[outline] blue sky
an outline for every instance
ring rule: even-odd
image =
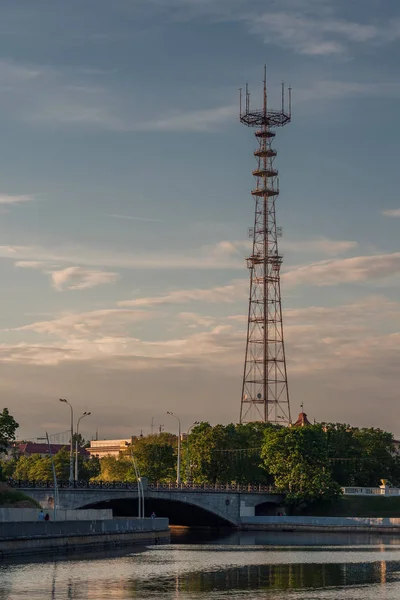
[[[62,5],[51,0],[3,1],[0,6],[0,268],[3,284],[0,299],[0,391],[4,402],[21,423],[21,434],[28,437],[67,429],[68,416],[55,399],[66,396],[78,411],[91,410],[84,434],[117,437],[148,431],[152,417],[169,430],[174,426],[164,412],[174,410],[187,428],[196,419],[227,423],[238,419],[245,336],[247,277],[244,260],[249,246],[247,231],[253,220],[252,179],[254,137],[238,120],[238,89],[248,79],[254,104],[260,103],[263,64],[267,62],[270,103],[279,105],[281,79],[293,85],[293,122],[276,137],[281,194],[277,203],[278,220],[284,231],[281,247],[285,259],[282,280],[292,412],[296,415],[302,402],[311,418],[385,427],[400,435],[398,399],[400,253],[398,239],[400,221],[399,178],[399,75],[400,13],[395,3],[387,1],[295,0],[72,0]]]

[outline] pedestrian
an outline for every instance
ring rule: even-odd
[[[38,520],[40,521],[44,521],[45,520],[45,516],[43,510],[44,509],[42,509],[39,514],[38,516]]]
[[[45,517],[44,518],[45,521],[49,521],[50,519],[49,513],[46,513]]]
[[[153,511],[151,515],[152,520],[153,519],[156,518],[156,515],[154,511]]]

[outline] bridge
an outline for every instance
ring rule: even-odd
[[[153,511],[159,516],[168,517],[172,525],[186,525],[240,526],[241,518],[261,515],[275,515],[285,496],[278,493],[270,486],[239,485],[179,484],[170,483],[164,484],[153,484],[142,478],[146,514],[150,515]],[[77,482],[71,483],[60,481],[58,487],[59,507],[65,509],[96,508],[112,508],[115,516],[136,516],[138,507],[138,488],[136,483],[126,482]],[[34,499],[44,507],[50,509],[54,504],[54,489],[52,481],[11,481],[10,485],[18,489]]]

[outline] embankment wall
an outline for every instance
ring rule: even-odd
[[[272,516],[256,516],[254,517],[242,517],[239,528],[243,530],[295,531],[348,532],[350,531],[359,532],[400,533],[400,518],[388,518],[344,517],[320,517]]]
[[[56,514],[56,521],[82,521],[101,520],[112,519],[113,515],[113,511],[110,509],[87,509],[75,510],[57,509]],[[34,508],[0,508],[0,523],[15,522],[29,522],[37,521],[40,509]],[[51,509],[44,509],[44,512],[49,514],[51,520],[54,521],[54,511]]]
[[[94,521],[19,522],[0,523],[0,558],[17,555],[27,555],[37,553],[62,552],[85,548],[138,544],[151,544],[168,542],[170,536],[168,519],[163,518],[147,519],[137,519],[119,518]]]

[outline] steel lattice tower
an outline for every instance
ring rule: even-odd
[[[281,110],[269,110],[267,100],[266,67],[264,70],[263,110],[251,110],[250,105],[250,94],[246,83],[244,111],[242,105],[242,94],[240,90],[240,121],[249,127],[256,127],[255,136],[259,146],[254,152],[257,162],[257,168],[252,172],[256,180],[256,188],[251,192],[255,200],[255,212],[254,227],[250,229],[249,234],[253,240],[252,253],[246,261],[250,272],[250,287],[246,351],[242,391],[240,418],[241,423],[257,421],[286,424],[290,424],[291,420],[283,330],[280,281],[280,271],[283,257],[278,252],[278,238],[282,233],[281,228],[277,227],[275,205],[279,192],[278,170],[273,166],[277,151],[271,147],[275,133],[273,129],[286,125],[291,119],[291,88],[289,88],[288,110],[285,110],[285,91],[282,83],[282,103]]]

